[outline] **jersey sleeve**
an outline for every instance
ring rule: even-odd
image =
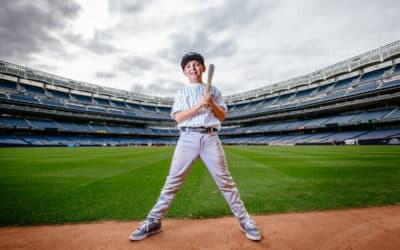
[[[182,90],[179,90],[176,95],[174,101],[173,106],[172,106],[170,115],[172,119],[175,119],[175,113],[183,110],[187,109],[187,105],[185,105],[184,99],[182,94]]]
[[[213,95],[214,99],[218,105],[222,107],[226,110],[227,110],[227,106],[224,101],[224,99],[221,93],[217,88],[213,86]]]

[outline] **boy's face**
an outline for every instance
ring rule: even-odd
[[[205,73],[206,68],[204,65],[199,62],[195,60],[191,60],[193,61],[188,62],[183,69],[183,72],[186,77],[188,77],[190,83],[201,83],[202,81],[202,75],[204,71]]]

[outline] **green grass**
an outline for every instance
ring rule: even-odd
[[[144,218],[155,203],[167,175],[174,147],[95,147],[64,148],[0,148],[0,225],[64,223],[113,219],[120,220],[127,220]],[[350,207],[360,207],[400,203],[400,146],[306,146],[286,147],[240,146],[225,148],[228,161],[232,175],[239,188],[242,199],[250,213],[269,213]],[[230,209],[221,195],[202,162],[198,161],[194,166],[168,212],[167,217],[213,217],[231,215]]]

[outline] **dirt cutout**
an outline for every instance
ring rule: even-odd
[[[230,217],[211,219],[163,219],[163,232],[159,233],[139,242],[131,242],[128,238],[129,233],[138,226],[139,221],[123,222],[108,221],[99,223],[79,224],[34,226],[21,226],[0,227],[0,249],[91,249],[139,249],[143,250],[154,249],[216,249],[220,250],[229,249],[291,249],[346,250],[351,249],[370,250],[374,249],[395,250],[400,249],[400,206],[385,206],[368,208],[319,211],[300,213],[261,215],[253,216],[264,238],[259,242],[253,242],[247,239],[241,231],[235,218]]]

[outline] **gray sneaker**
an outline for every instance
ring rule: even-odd
[[[131,239],[129,240],[138,241],[144,239],[148,236],[153,234],[161,232],[161,222],[155,219],[146,219],[146,220],[142,222],[138,228],[130,234],[129,238]]]
[[[247,238],[254,241],[260,241],[261,239],[261,235],[256,226],[254,221],[250,219],[250,220],[245,221],[247,222],[240,223],[240,227],[241,231],[245,232]]]

